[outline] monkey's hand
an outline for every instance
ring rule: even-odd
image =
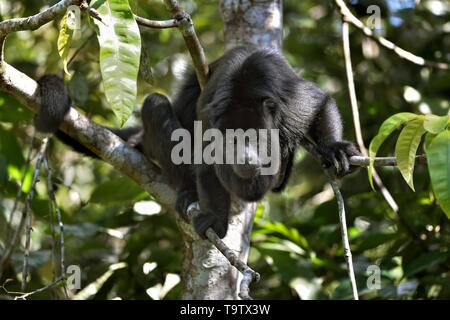
[[[320,146],[318,150],[322,157],[323,165],[327,168],[334,167],[336,176],[340,178],[344,176],[357,169],[359,167],[350,165],[350,157],[355,156],[361,155],[358,149],[351,142],[343,140],[344,141],[338,141],[324,146]]]
[[[224,238],[227,232],[228,226],[228,218],[225,216],[220,216],[213,212],[202,212],[193,217],[193,224],[194,228],[199,235],[203,238],[206,238],[205,234],[208,228],[212,228],[220,239]]]

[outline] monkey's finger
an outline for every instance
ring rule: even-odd
[[[346,153],[342,150],[340,150],[339,153],[340,157],[340,161],[342,169],[342,172],[340,172],[344,175],[348,173],[350,169],[350,164]]]
[[[335,168],[336,175],[340,176],[339,175],[341,170],[341,166],[339,162],[336,157],[337,156],[333,156],[332,158],[333,164]]]

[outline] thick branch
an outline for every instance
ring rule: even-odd
[[[395,52],[401,58],[418,65],[430,67],[445,70],[450,70],[450,65],[446,63],[438,62],[427,60],[408,51],[398,46],[392,42],[383,37],[377,35],[360,20],[355,16],[352,13],[346,5],[344,0],[333,0],[338,7],[343,20],[350,23],[364,33],[368,37],[374,40],[382,46],[386,48]]]
[[[72,108],[66,117],[60,129],[87,147],[102,159],[110,164],[116,169],[133,180],[141,186],[148,192],[156,197],[161,203],[166,205],[174,203],[174,193],[172,189],[167,186],[162,176],[157,174],[157,168],[148,161],[140,152],[128,145],[111,131],[92,122]],[[34,112],[38,112],[40,104],[40,99],[38,85],[35,81],[5,62],[0,65],[0,90],[5,91],[29,108]]]

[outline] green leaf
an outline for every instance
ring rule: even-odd
[[[379,149],[382,144],[391,133],[398,128],[403,124],[421,116],[411,113],[405,112],[396,114],[390,117],[384,121],[379,130],[377,135],[372,140],[369,147],[369,153],[370,161],[368,171],[369,180],[372,187],[374,189],[372,176],[373,174],[373,169],[374,159]]]
[[[68,57],[74,30],[70,29],[67,23],[68,14],[68,11],[64,16],[61,21],[60,27],[60,31],[57,43],[58,49],[59,54],[63,61],[64,66],[64,70],[70,77],[70,74],[68,70]]]
[[[438,116],[431,114],[427,114],[426,116],[425,114],[424,128],[429,132],[433,134],[438,134],[444,130],[448,125],[450,120],[450,116]]]
[[[404,276],[409,277],[432,266],[433,266],[447,260],[450,254],[446,252],[428,252],[430,253],[425,253],[420,256],[404,266]]]
[[[397,165],[403,177],[412,190],[415,191],[413,181],[413,175],[415,160],[415,156],[423,134],[426,132],[423,125],[424,121],[422,120],[415,120],[408,123],[403,129],[400,134],[396,144],[395,153],[397,161]]]
[[[433,190],[440,206],[450,219],[450,130],[447,129],[439,134],[431,141],[426,150],[427,156],[428,167],[431,179]]]
[[[103,21],[93,20],[98,27],[98,39],[100,46],[100,64],[106,98],[111,106],[119,121],[120,126],[123,126],[131,114],[135,105],[137,90],[137,79],[139,68],[141,49],[141,39],[139,29],[127,0],[92,0],[91,6],[96,7]]]
[[[104,183],[98,186],[93,193],[91,197],[90,202],[95,203],[101,203],[105,204],[132,201],[138,200],[146,195],[144,191],[134,182],[127,178],[115,178]]]
[[[424,147],[425,153],[429,145],[436,136],[436,134],[433,134],[429,132],[425,134],[424,145]]]

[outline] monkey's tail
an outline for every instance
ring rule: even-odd
[[[58,129],[65,116],[69,111],[72,103],[63,80],[59,77],[55,75],[45,75],[38,80],[41,100],[41,108],[34,120],[35,127],[39,132],[46,133],[54,133],[57,138],[67,145],[71,147],[76,151],[91,157],[98,158],[92,151],[65,133]],[[125,141],[138,134],[143,129],[139,127],[134,128],[118,129],[109,129]],[[139,149],[142,147],[138,144],[135,147]]]

